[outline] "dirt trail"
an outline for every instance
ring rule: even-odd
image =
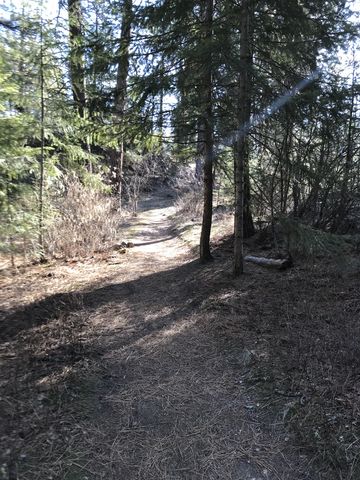
[[[143,198],[139,205],[137,216],[130,218],[128,222],[123,226],[122,234],[134,243],[136,253],[144,262],[143,267],[144,273],[149,272],[148,268],[155,263],[161,268],[166,269],[177,263],[183,256],[186,252],[185,246],[177,236],[170,217],[175,214],[174,200],[175,196],[174,192],[170,189],[163,188]]]
[[[26,333],[30,319],[38,319],[30,333],[36,343],[47,336],[51,339],[44,354],[36,353],[36,344],[22,381],[29,381],[29,392],[36,397],[29,412],[35,411],[38,419],[47,408],[49,426],[36,427],[39,433],[34,444],[35,427],[21,425],[22,445],[15,454],[26,460],[18,462],[24,479],[99,480],[322,480],[331,478],[327,469],[315,470],[311,458],[287,427],[287,417],[296,418],[302,407],[307,387],[303,382],[302,358],[310,358],[318,349],[317,337],[329,334],[322,329],[330,328],[328,323],[317,324],[304,308],[320,308],[335,297],[335,290],[314,299],[314,306],[306,307],[315,287],[309,281],[304,285],[302,272],[268,273],[254,267],[236,282],[229,275],[231,260],[225,250],[217,252],[215,262],[204,266],[191,256],[188,248],[176,234],[170,217],[174,212],[172,191],[161,190],[141,201],[138,217],[131,218],[125,227],[126,240],[135,243],[124,255],[119,255],[114,266],[104,268],[103,278],[72,293],[53,294],[28,306],[5,323]],[[8,356],[12,359],[20,348],[28,348],[29,337],[24,335],[24,343],[5,344],[14,348]],[[318,278],[326,292],[331,284],[321,273]],[[54,311],[60,306],[70,306],[55,318]],[[347,288],[349,303],[355,287],[350,283]],[[52,332],[56,326],[59,331],[57,345]],[[66,331],[70,331],[70,344],[65,344]],[[349,335],[353,335],[353,325],[349,326]]]
[[[102,333],[101,340],[106,381],[98,389],[101,406],[87,426],[92,435],[97,432],[95,459],[87,459],[86,473],[93,472],[93,478],[120,479],[224,479],[259,480],[272,478],[265,462],[259,465],[249,459],[258,439],[257,427],[245,409],[252,407],[239,390],[240,380],[222,353],[218,339],[208,332],[204,321],[204,303],[212,296],[214,272],[209,268],[201,268],[189,255],[188,249],[175,234],[169,217],[175,212],[171,192],[164,190],[141,201],[138,215],[128,222],[126,238],[135,244],[130,253],[129,270],[123,272],[121,266],[116,279],[109,285],[91,294],[90,305],[96,307],[92,317],[96,330]],[[103,472],[94,474],[101,463]]]
[[[175,236],[169,216],[174,212],[170,191],[163,191],[142,201],[138,215],[127,224],[127,238],[136,245],[131,250],[127,265],[121,266],[111,283],[84,295],[84,305],[92,309],[92,321],[101,345],[103,370],[89,382],[95,386],[85,402],[90,411],[88,421],[82,424],[82,429],[87,432],[88,444],[82,435],[80,443],[73,446],[74,450],[84,452],[84,459],[71,466],[67,478],[169,480],[203,479],[260,480],[309,478],[307,470],[296,462],[289,468],[289,459],[285,459],[275,419],[265,418],[256,401],[243,386],[243,378],[252,361],[250,351],[245,348],[239,332],[230,338],[216,327],[220,317],[215,304],[232,296],[234,286],[219,266],[202,266],[190,258],[187,247]],[[236,314],[227,312],[227,318],[222,328],[234,321]],[[240,295],[246,295],[248,280],[238,290]],[[294,467],[303,473],[294,478]]]

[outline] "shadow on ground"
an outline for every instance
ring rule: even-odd
[[[193,261],[122,283],[116,282],[83,291],[53,295],[13,313],[2,322],[2,338],[7,354],[5,361],[9,374],[4,384],[8,400],[5,404],[5,434],[10,451],[4,458],[11,472],[28,479],[47,478],[70,480],[80,479],[207,480],[316,480],[359,479],[358,447],[360,402],[358,396],[360,364],[358,313],[360,309],[356,277],[336,278],[321,265],[299,267],[285,272],[266,272],[255,267],[239,280],[231,280],[228,253],[220,251],[217,261],[205,266]]]

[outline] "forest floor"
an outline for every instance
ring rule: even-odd
[[[123,236],[135,245],[124,253],[116,251],[87,260],[28,267],[16,276],[5,275],[2,281],[0,404],[1,426],[0,479],[119,480],[323,480],[360,479],[360,325],[359,270],[354,262],[335,264],[320,259],[311,263],[298,262],[294,268],[282,272],[265,270],[255,266],[247,266],[245,275],[236,280],[231,277],[231,253],[228,241],[215,240],[214,261],[207,265],[199,264],[182,232],[173,225],[174,197],[165,189],[141,201],[139,214],[123,225]]]

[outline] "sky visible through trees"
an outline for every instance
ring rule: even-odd
[[[41,140],[41,158],[62,158],[56,167],[64,168],[62,148],[84,158],[89,174],[103,175],[102,169],[110,168],[114,177],[113,191],[119,193],[120,204],[125,180],[123,169],[135,164],[130,155],[149,150],[148,143],[166,145],[187,162],[190,158],[209,172],[204,178],[205,198],[202,234],[207,231],[205,243],[209,242],[211,226],[209,220],[216,174],[236,177],[236,168],[244,178],[244,190],[234,195],[244,196],[245,236],[254,232],[250,196],[271,205],[257,216],[263,217],[266,211],[273,220],[279,213],[273,204],[279,193],[280,209],[289,212],[291,196],[296,213],[298,200],[297,185],[306,167],[309,184],[299,196],[318,195],[319,179],[314,182],[312,161],[323,163],[324,150],[318,152],[311,141],[311,133],[305,128],[310,118],[312,127],[328,131],[330,127],[317,125],[317,114],[324,123],[331,102],[344,102],[334,110],[343,115],[343,135],[347,135],[347,160],[338,172],[348,181],[356,152],[357,72],[358,65],[356,44],[345,3],[326,4],[328,19],[316,3],[311,2],[304,7],[295,1],[286,8],[280,3],[260,3],[244,2],[238,4],[195,2],[133,2],[129,0],[115,4],[69,0],[67,5],[52,2],[12,3],[21,22],[34,22],[32,43],[34,59],[40,55],[40,62],[25,68],[26,59],[21,58],[21,50],[28,40],[27,27],[15,26],[7,51],[7,56],[18,41],[19,58],[17,78],[21,92],[29,91],[43,101],[40,130],[49,137]],[[51,135],[58,136],[61,129],[70,130],[63,124],[50,133],[45,127],[51,109],[65,107],[71,116],[71,93],[79,118],[70,119],[72,142],[46,147]],[[304,155],[314,158],[306,166],[294,157],[294,142],[303,143]],[[264,167],[268,155],[279,157],[271,182]],[[35,71],[40,66],[42,82],[36,88]],[[242,159],[238,166],[230,167],[232,154]],[[346,101],[350,101],[349,126],[345,120]],[[40,113],[28,106],[26,111],[38,117]],[[11,14],[11,5],[6,5],[3,15]],[[333,201],[333,194],[326,193],[326,202]],[[275,129],[269,133],[266,128],[272,123]],[[250,27],[240,23],[247,17]],[[319,103],[320,84],[324,96]],[[59,126],[64,120],[64,115],[59,114]],[[40,41],[40,52],[36,52],[36,43]],[[350,5],[356,10],[359,6],[356,2]],[[56,91],[62,91],[62,102]],[[57,155],[49,155],[51,148]]]
[[[338,55],[341,63],[337,67],[341,76],[351,78],[352,72],[349,63],[353,60],[360,62],[360,51],[358,39],[353,45],[352,49],[339,50]],[[59,7],[59,1],[55,0],[50,0],[40,3],[40,9],[45,18],[51,20],[55,19],[59,14],[62,17],[66,17],[67,13],[66,9]],[[360,0],[351,0],[351,8],[353,12],[352,21],[356,23],[359,21],[360,9]],[[164,107],[170,109],[176,104],[176,97],[170,94],[165,96],[164,101]],[[31,5],[31,2],[22,2],[22,0],[12,0],[11,4],[20,12],[23,5],[25,5],[28,9]],[[134,5],[137,6],[149,5],[157,3],[151,0],[134,0]],[[323,64],[316,74],[314,71],[310,78],[314,75],[321,74],[321,71],[327,69],[327,65]],[[39,10],[39,2],[34,1],[34,11]],[[225,145],[229,143],[226,137],[221,143]],[[9,6],[9,2],[3,0],[3,6]],[[170,129],[168,125],[166,132],[170,133]],[[252,121],[260,121],[259,117]],[[269,105],[269,106],[270,110],[274,107]],[[277,105],[274,109],[278,109]],[[84,8],[86,5],[84,1]],[[295,89],[296,85],[293,86]]]

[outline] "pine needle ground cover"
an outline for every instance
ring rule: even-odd
[[[285,272],[276,272],[249,265],[244,277],[235,281],[229,274],[231,261],[227,243],[220,244],[211,265],[204,267],[191,257],[183,242],[174,236],[167,216],[171,213],[164,198],[158,209],[152,199],[148,212],[141,212],[133,221],[132,230],[136,236],[135,246],[112,265],[104,261],[91,266],[97,273],[84,278],[85,265],[73,263],[71,270],[62,269],[62,284],[57,283],[56,270],[38,266],[26,276],[17,276],[7,290],[2,319],[1,354],[2,478],[51,479],[233,479],[330,480],[359,478],[359,335],[359,271],[354,257],[351,268],[342,271],[330,261],[301,262]],[[21,290],[32,290],[32,297],[19,309],[15,294]],[[44,282],[37,293],[34,280],[41,278],[48,284],[48,293],[44,295]],[[63,286],[71,279],[73,287],[67,290]]]

